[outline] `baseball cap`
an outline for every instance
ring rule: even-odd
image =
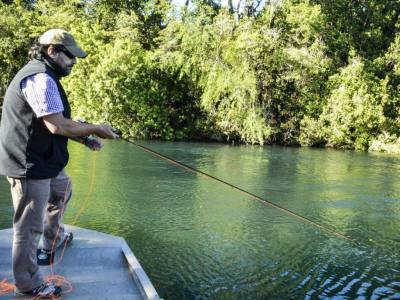
[[[85,58],[88,54],[78,46],[73,36],[68,32],[62,29],[51,29],[43,33],[39,38],[39,44],[46,45],[63,45],[70,53],[76,57],[81,58]]]

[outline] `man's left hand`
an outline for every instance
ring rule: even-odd
[[[90,136],[86,138],[84,142],[85,146],[87,146],[90,150],[95,151],[100,151],[103,146],[103,144],[100,139],[97,138],[92,136]]]

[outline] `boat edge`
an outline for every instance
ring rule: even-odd
[[[134,279],[140,290],[142,297],[147,300],[163,300],[159,296],[150,280],[142,267],[130,248],[123,237],[122,240],[121,245],[121,249],[127,262],[129,266],[129,269]]]

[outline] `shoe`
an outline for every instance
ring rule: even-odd
[[[60,286],[56,286],[54,283],[50,282],[45,282],[45,283],[28,292],[25,292],[19,291],[16,287],[14,291],[16,297],[17,296],[30,296],[36,298],[34,299],[41,298],[52,298],[50,299],[58,298],[61,294],[62,290]]]
[[[73,239],[73,234],[72,232],[68,232],[64,234],[64,238],[63,240],[58,247],[59,249],[59,247],[63,247],[64,245],[67,246],[71,244]]]
[[[55,252],[51,252],[51,250],[41,249],[37,249],[37,264],[40,266],[46,266],[52,264],[53,264],[54,260]]]
[[[51,250],[47,249],[37,249],[37,261],[38,265],[42,266],[46,266],[52,264],[53,264],[55,254],[55,250],[53,253]],[[69,232],[64,234],[64,238],[57,248],[64,247],[64,245],[67,246],[72,243],[73,237],[73,232]]]

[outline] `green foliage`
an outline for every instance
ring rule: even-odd
[[[333,76],[330,79],[332,86],[331,94],[329,98],[326,106],[320,118],[322,123],[328,128],[327,133],[327,145],[335,147],[354,147],[355,149],[364,150],[368,149],[371,137],[377,136],[380,132],[384,122],[381,93],[379,80],[373,76],[366,69],[365,65],[357,58],[352,61],[350,65],[342,69],[340,73]]]
[[[28,61],[27,52],[32,41],[32,35],[31,26],[35,24],[35,14],[19,3],[11,4],[6,4],[0,2],[0,66],[1,70],[0,77],[0,95],[3,96],[10,81],[13,75]],[[0,106],[1,106],[3,99],[1,96]]]
[[[324,39],[330,47],[329,52],[333,53],[339,64],[345,65],[352,56],[348,54],[353,50],[356,51],[356,54],[368,59],[373,59],[385,54],[392,41],[396,31],[395,26],[400,14],[400,2],[391,0],[367,0],[359,1],[337,0],[310,0],[314,3],[321,5],[322,11],[326,16],[326,20],[323,33]]]
[[[183,22],[174,22],[163,32],[161,46],[157,53],[164,68],[180,71],[181,75],[191,77],[201,90],[201,105],[215,124],[215,130],[228,139],[238,139],[247,143],[277,142],[287,144],[296,143],[300,122],[305,110],[312,114],[318,113],[321,100],[321,81],[329,65],[329,60],[324,54],[324,45],[319,37],[317,29],[322,21],[322,16],[318,7],[313,7],[306,2],[300,5],[276,7],[259,19],[243,19],[239,22],[225,10],[221,10],[219,14],[215,15],[206,11],[201,14],[187,14]],[[274,12],[274,23],[271,27],[271,16]],[[281,34],[283,27],[287,31]]]
[[[81,45],[89,54],[88,58],[79,61],[71,75],[63,80],[71,101],[75,116],[94,122],[109,122],[121,129],[126,136],[163,139],[204,139],[233,140],[254,144],[275,143],[289,145],[322,146],[378,151],[397,151],[400,147],[400,5],[398,1],[384,0],[349,1],[299,0],[267,1],[265,6],[252,13],[240,12],[213,1],[192,1],[192,5],[181,9],[174,8],[168,0],[122,1],[39,0],[35,1],[9,1],[0,3],[0,65],[3,71],[0,76],[0,95],[4,94],[6,87],[14,74],[27,60],[27,51],[35,37],[50,28],[63,28],[72,32]]]

